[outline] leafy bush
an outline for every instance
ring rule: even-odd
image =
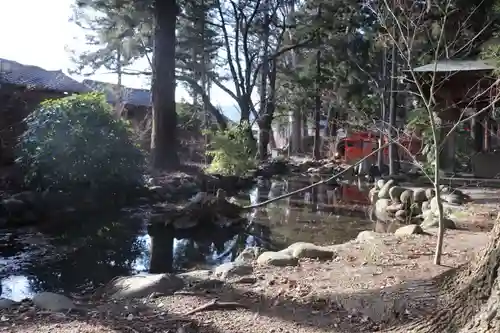
[[[208,172],[219,173],[225,175],[239,175],[244,173],[257,165],[254,156],[254,143],[249,135],[250,131],[250,124],[233,126],[224,131],[218,131],[211,133],[210,140],[210,148],[206,153],[214,158],[208,168]]]
[[[26,185],[33,188],[42,189],[53,188],[67,190],[74,186],[83,185],[90,189],[103,189],[110,186],[121,186],[136,185],[142,182],[145,164],[144,156],[139,148],[130,140],[130,130],[126,122],[114,118],[111,107],[107,104],[103,95],[94,93],[78,95],[43,102],[26,120],[27,130],[21,137],[18,146],[18,162],[24,170]]]

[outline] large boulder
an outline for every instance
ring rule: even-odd
[[[400,196],[400,200],[403,205],[404,209],[409,209],[411,206],[413,202],[413,191],[408,189],[404,191],[403,191]]]
[[[404,209],[403,204],[399,203],[394,203],[390,205],[386,208],[386,211],[390,214],[395,214],[397,211],[402,210]]]
[[[390,188],[389,193],[390,199],[395,203],[399,203],[401,199],[400,198],[401,194],[406,191],[406,189],[402,187],[398,186],[392,186],[394,187]]]
[[[461,205],[467,202],[468,201],[467,198],[462,195],[459,194],[454,192],[454,193],[443,194],[441,197],[443,200],[444,201],[450,204],[455,205]]]
[[[416,203],[421,203],[427,200],[426,190],[421,188],[417,189],[415,189],[413,193],[413,201]]]
[[[298,266],[298,259],[289,254],[285,252],[280,252],[266,251],[259,255],[257,259],[257,264],[261,265],[280,266]]]
[[[380,239],[381,235],[380,233],[372,231],[366,230],[364,231],[362,231],[357,235],[356,240],[357,242],[362,243],[369,242]]]
[[[400,210],[395,213],[395,218],[400,221],[405,222],[407,220],[408,216],[408,212],[405,210]]]
[[[375,203],[374,212],[374,213],[377,219],[381,221],[389,222],[391,219],[391,217],[388,210],[387,210],[391,203],[392,202],[388,199],[380,199]]]
[[[378,196],[379,198],[384,199],[390,199],[389,190],[393,187],[395,186],[394,181],[395,180],[389,179],[380,190]]]
[[[74,302],[66,296],[50,292],[42,292],[35,295],[32,300],[34,305],[42,309],[50,311],[59,312],[69,311],[75,308]]]
[[[431,210],[430,202],[429,201],[426,201],[422,202],[421,208],[422,212],[429,211]]]
[[[442,204],[440,205],[438,203],[437,197],[435,197],[430,200],[430,209],[432,213],[437,215],[439,210],[439,206],[442,206],[441,207],[441,211],[443,208]]]
[[[304,258],[316,259],[325,260],[329,260],[335,257],[336,253],[330,249],[325,247],[318,246],[314,244],[305,242],[298,242],[291,245],[287,248],[281,251],[279,251],[290,255],[295,258],[299,259]]]
[[[17,305],[19,303],[9,299],[0,297],[0,310],[7,309],[8,309]]]
[[[433,215],[427,216],[420,225],[423,229],[427,229],[440,227],[439,226],[439,218]],[[457,229],[456,225],[454,221],[448,218],[443,218],[443,221],[445,229]]]
[[[379,190],[375,187],[371,189],[368,194],[369,200],[372,205],[379,199],[378,194],[379,194]]]
[[[426,196],[428,200],[430,200],[435,197],[435,190],[433,188],[429,188],[425,190]]]
[[[194,270],[192,271],[185,272],[183,273],[177,274],[177,276],[184,280],[187,284],[200,281],[212,279],[213,273],[211,270]]]
[[[112,299],[130,299],[147,297],[153,293],[170,294],[185,287],[184,280],[176,275],[166,273],[164,274],[148,274],[114,278],[109,284],[104,287],[103,294],[108,295]]]
[[[250,263],[256,260],[261,253],[263,252],[262,248],[256,247],[250,247],[246,248],[239,254],[235,260],[235,262],[241,262]]]
[[[422,228],[418,225],[414,224],[410,224],[399,228],[393,233],[397,236],[405,236],[419,234],[423,234],[424,232]]]
[[[235,276],[241,276],[248,275],[253,273],[253,269],[252,265],[244,262],[230,262],[222,264],[218,266],[214,270],[214,275],[219,278],[226,279]]]

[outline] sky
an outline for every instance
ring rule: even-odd
[[[71,7],[75,0],[52,0],[48,1],[34,0],[0,0],[0,58],[16,61],[22,64],[38,66],[48,70],[61,70],[66,73],[73,67],[67,48],[80,52],[85,51],[86,46],[83,41],[84,33],[79,27],[68,21],[72,14]],[[235,105],[234,100],[218,88],[211,92],[213,104],[226,108]],[[132,76],[125,76],[122,81],[124,86],[135,88],[148,88],[146,80]],[[116,74],[99,73],[89,78],[96,80],[116,83]],[[179,84],[176,94],[177,101],[183,98],[189,99],[187,92]],[[134,65],[141,70],[147,67],[147,61]],[[80,81],[84,78],[72,75],[71,76]]]

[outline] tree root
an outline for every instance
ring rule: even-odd
[[[201,306],[187,312],[182,315],[186,316],[191,315],[196,313],[205,311],[224,310],[232,310],[240,308],[248,308],[248,306],[235,302],[219,302],[219,301],[215,299],[215,300],[209,302]]]

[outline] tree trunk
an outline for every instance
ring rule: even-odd
[[[321,110],[321,85],[320,87],[321,79],[321,40],[319,30],[316,39],[317,39],[316,62],[316,78],[315,83],[316,87],[315,96],[315,126],[314,143],[313,156],[315,160],[319,160],[321,157],[321,141],[320,132]],[[321,5],[318,9],[318,19],[321,20]]]
[[[268,78],[270,66],[268,53],[269,51],[269,40],[270,34],[269,27],[270,21],[269,8],[269,4],[266,0],[263,4],[264,18],[262,28],[263,33],[262,36],[263,51],[262,58],[261,77],[260,86],[260,104],[259,111],[263,120],[258,121],[259,127],[259,159],[262,161],[266,160],[268,156],[268,149],[270,134],[272,119],[268,113],[268,98],[267,94]]]
[[[153,65],[152,86],[153,120],[151,140],[151,157],[152,167],[158,169],[174,169],[179,166],[180,162],[177,152],[178,144],[176,136],[177,124],[177,118],[175,98],[175,88],[176,84],[175,73],[175,39],[176,20],[178,11],[178,7],[175,0],[156,0],[154,3],[155,8],[154,13],[154,21],[155,25],[154,32]]]
[[[165,226],[158,224],[152,224],[148,227],[148,231],[151,241],[151,245],[150,262],[149,273],[155,274],[156,273],[164,273],[172,271],[173,253],[173,243],[174,239],[173,234],[173,230]]]
[[[272,122],[274,118],[275,107],[276,93],[276,77],[277,71],[276,65],[276,60],[272,60],[270,65],[270,69],[268,77],[269,81],[269,94],[267,100],[265,112],[262,118],[259,122],[259,153],[261,160],[267,159],[268,155],[268,147],[269,143],[273,140]]]
[[[383,49],[382,72],[382,78],[381,82],[382,86],[380,95],[381,103],[381,114],[382,126],[379,140],[378,141],[378,147],[381,148],[387,138],[386,114],[387,98],[387,56],[387,52],[386,48]],[[377,155],[377,165],[381,171],[384,164],[384,149],[379,149]]]
[[[500,278],[499,274],[500,264],[500,221],[497,221],[491,233],[491,240],[484,250],[479,253],[476,259],[456,270],[445,273],[439,284],[442,294],[443,301],[437,310],[432,312],[432,314],[406,326],[396,328],[389,331],[396,333],[410,332],[415,333],[434,333],[439,332],[448,333],[500,333],[500,312],[498,308],[500,304]]]
[[[396,46],[393,41],[391,56],[391,69],[390,94],[389,117],[389,132],[388,130],[389,138],[389,174],[394,175],[398,173],[396,161],[397,157],[397,151],[398,147],[396,143],[392,141],[397,140],[395,128],[396,124],[396,74],[397,68],[396,61],[397,57],[396,52]]]

